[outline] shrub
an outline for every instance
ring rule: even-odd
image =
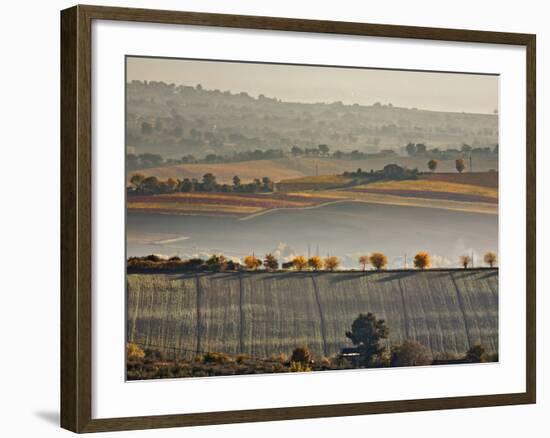
[[[238,354],[236,361],[238,364],[242,364],[246,362],[248,360],[250,360],[250,357],[246,355],[240,354],[239,356]]]
[[[498,362],[499,360],[499,356],[498,352],[494,352],[496,353],[492,353],[486,354],[485,359],[486,362]]]
[[[479,344],[477,344],[470,348],[466,353],[465,357],[465,361],[469,363],[475,363],[486,362],[487,357],[485,353],[485,348]]]
[[[298,347],[294,349],[291,357],[291,362],[298,362],[302,364],[307,365],[311,362],[312,357],[310,352],[308,348],[305,346],[301,347]]]
[[[206,262],[206,267],[207,265],[208,269],[214,271],[225,270],[228,261],[224,255],[220,254],[213,254]]]
[[[290,369],[291,372],[308,372],[312,371],[311,367],[304,365],[300,362],[291,362]]]
[[[413,340],[405,340],[402,344],[392,348],[390,362],[391,366],[399,367],[400,366],[414,366],[427,365],[431,364],[433,360],[425,346]]]
[[[161,351],[156,349],[146,348],[145,350],[144,348],[145,357],[147,360],[152,361],[161,361],[165,360],[165,356],[164,355]]]
[[[128,343],[127,346],[127,359],[130,360],[140,360],[144,358],[145,356],[145,352],[137,345],[133,343]]]
[[[224,364],[232,361],[232,358],[228,355],[224,353],[210,352],[208,352],[204,354],[202,359],[204,363],[213,363]]]

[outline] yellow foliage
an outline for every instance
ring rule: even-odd
[[[248,269],[257,270],[255,269],[259,268],[262,264],[261,260],[260,260],[253,255],[249,255],[244,258],[244,263]]]
[[[292,261],[294,268],[299,271],[303,271],[302,270],[307,268],[308,264],[308,263],[307,259],[303,256],[296,256]]]
[[[384,254],[379,252],[375,252],[370,255],[370,261],[373,266],[378,270],[382,269],[387,266],[388,262],[387,258]]]
[[[358,260],[359,264],[362,266],[363,271],[365,270],[370,261],[370,259],[368,255],[361,255]]]
[[[312,371],[311,367],[308,366],[303,364],[300,362],[291,362],[290,371],[293,372],[308,372]]]
[[[141,359],[145,357],[145,354],[143,350],[137,345],[133,343],[128,343],[127,346],[127,359],[133,360],[137,359]]]
[[[336,269],[339,266],[340,262],[339,258],[335,256],[329,256],[324,259],[324,266],[326,270],[332,271]]]
[[[318,256],[313,256],[308,260],[308,264],[311,269],[318,270],[322,268],[323,264],[323,263],[320,257]]]
[[[484,262],[486,263],[492,268],[497,261],[497,255],[496,253],[492,251],[488,251],[484,256]]]
[[[413,262],[415,267],[421,269],[429,268],[430,266],[430,257],[428,253],[426,252],[420,252],[415,255]]]

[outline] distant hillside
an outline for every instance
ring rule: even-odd
[[[328,174],[332,175],[352,171],[361,168],[366,171],[382,169],[385,165],[392,163],[412,169],[417,168],[421,171],[427,171],[427,159],[423,157],[410,157],[404,156],[385,158],[350,160],[321,157],[317,158],[305,157],[289,157],[270,160],[259,160],[230,163],[198,163],[169,165],[137,170],[128,169],[128,179],[135,173],[140,173],[146,176],[155,176],[162,179],[172,178],[196,178],[200,180],[205,173],[213,173],[219,182],[231,184],[233,176],[238,175],[244,183],[266,176],[277,182],[286,179]],[[479,157],[475,162],[476,173],[498,168],[498,155],[491,154],[484,157]],[[454,160],[441,160],[438,166],[438,171],[456,173],[456,178],[463,178],[456,172]]]
[[[492,146],[498,143],[498,119],[497,115],[438,112],[403,108],[377,104],[371,106],[345,105],[340,102],[311,104],[287,102],[261,96],[257,99],[243,93],[215,90],[204,90],[199,87],[169,85],[161,82],[145,82],[134,81],[127,84],[127,151],[136,153],[153,152],[168,158],[179,158],[189,153],[201,158],[210,153],[229,155],[234,152],[258,149],[265,150],[272,148],[287,150],[293,146],[305,148],[326,144],[333,150],[370,152],[388,148],[401,149],[407,142],[424,143],[431,147],[460,147],[464,142],[477,147]]]
[[[390,331],[390,342],[399,344],[410,338],[426,345],[432,354],[445,353],[461,355],[475,344],[482,344],[488,352],[498,352],[498,269],[476,269],[472,270],[449,270],[319,273],[227,273],[175,275],[128,275],[127,325],[128,341],[148,345],[205,351],[224,352],[232,355],[245,354],[263,358],[279,354],[289,354],[295,347],[306,345],[318,357],[335,355],[343,347],[351,345],[344,335],[359,313],[374,312],[377,317],[385,319]]]

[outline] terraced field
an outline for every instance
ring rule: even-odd
[[[421,157],[397,156],[390,159],[386,157],[353,160],[337,159],[326,157],[288,157],[277,159],[248,161],[229,163],[204,163],[171,165],[128,172],[128,181],[132,174],[138,172],[148,176],[155,176],[163,180],[171,177],[178,178],[196,178],[200,180],[205,173],[213,173],[216,177],[218,182],[231,184],[234,175],[238,175],[242,182],[249,182],[256,178],[266,176],[275,181],[321,175],[337,175],[347,171],[355,171],[358,167],[366,170],[375,169],[381,169],[390,162],[412,169],[427,170],[427,158]],[[478,159],[476,170],[483,174],[490,169],[498,169],[498,156],[492,155]],[[455,175],[460,178],[460,174],[455,171],[455,160],[440,160],[438,167],[438,172],[451,172],[442,174],[437,173],[433,175]],[[468,172],[462,174],[464,179]]]
[[[480,343],[490,352],[498,352],[498,269],[475,269],[470,270],[449,270],[321,273],[226,273],[171,275],[158,274],[148,275],[134,274],[128,276],[127,331],[129,341],[165,348],[174,347],[187,350],[192,357],[196,351],[212,351],[266,358],[278,354],[289,354],[295,346],[307,345],[317,357],[334,355],[349,344],[344,334],[359,313],[372,312],[385,319],[390,330],[390,343],[400,343],[407,339],[413,339],[427,346],[433,354],[441,353],[462,354],[471,346]]]
[[[429,173],[425,173],[420,176],[420,179],[431,181],[442,181],[461,184],[465,184],[486,187],[498,189],[499,183],[499,172],[473,172],[459,173],[455,172],[449,173],[441,172]]]
[[[127,208],[129,213],[144,213],[186,215],[238,216],[246,216],[265,211],[284,208],[301,208],[313,206],[342,199],[327,193],[296,193],[286,194],[282,193],[256,194],[232,193],[179,193],[145,196],[133,196],[128,199]]]
[[[382,181],[350,187],[345,186],[351,182],[349,178],[339,175],[322,175],[286,180],[278,184],[279,192],[254,194],[238,193],[207,193],[201,192],[143,196],[132,196],[128,198],[127,208],[129,213],[143,213],[185,215],[204,215],[248,218],[280,209],[295,209],[312,208],[336,202],[353,201],[378,204],[436,208],[457,211],[491,214],[498,214],[498,173],[490,172],[464,174],[422,174],[418,180]]]
[[[498,189],[484,186],[433,179],[420,179],[418,180],[386,181],[373,183],[354,187],[347,189],[347,191],[363,193],[376,193],[407,197],[414,197],[428,199],[444,199],[452,201],[478,202],[489,203],[498,203]]]

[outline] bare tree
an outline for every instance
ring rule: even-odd
[[[359,264],[362,266],[362,270],[365,271],[368,264],[369,264],[370,260],[368,255],[361,255],[358,260]]]
[[[488,251],[484,256],[484,260],[492,269],[497,261],[497,254],[493,251]]]
[[[339,266],[340,262],[339,258],[335,256],[329,256],[324,259],[324,265],[325,269],[329,271],[333,271]]]
[[[470,256],[466,255],[463,255],[459,257],[459,261],[463,268],[465,269],[472,263],[472,259]]]

